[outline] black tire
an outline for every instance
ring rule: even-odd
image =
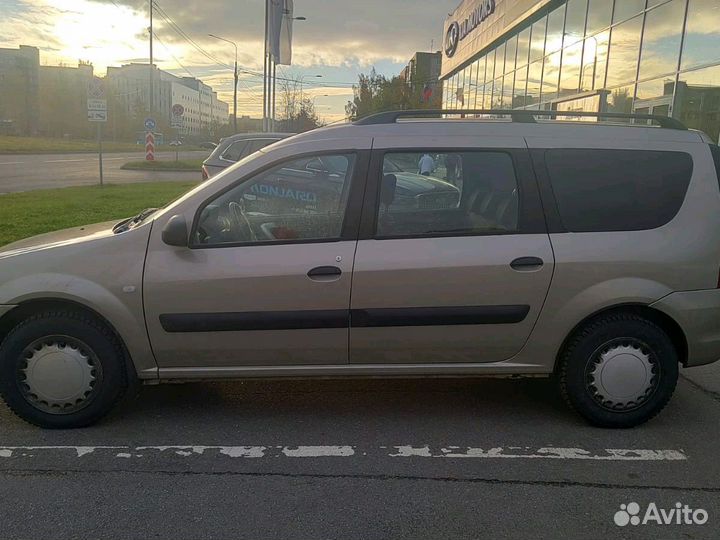
[[[593,425],[608,428],[630,428],[646,422],[658,414],[670,400],[676,386],[678,377],[678,354],[668,335],[656,324],[634,313],[616,313],[600,317],[580,328],[571,338],[561,353],[556,374],[561,394],[567,404]],[[613,344],[637,344],[652,363],[653,382],[648,394],[636,402],[618,410],[607,402],[603,404],[589,375],[603,350]]]
[[[29,317],[12,329],[0,345],[0,394],[7,405],[16,415],[31,424],[49,429],[64,429],[84,427],[93,424],[105,415],[122,397],[128,385],[128,379],[122,346],[112,331],[94,317],[75,311],[47,311]],[[18,373],[26,363],[24,353],[30,345],[49,336],[65,336],[82,342],[91,352],[99,363],[97,371],[102,373],[102,377],[93,382],[94,386],[79,410],[68,412],[48,412],[32,402],[21,389],[22,381]]]

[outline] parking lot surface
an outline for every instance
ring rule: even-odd
[[[251,381],[143,387],[100,424],[90,428],[68,431],[44,431],[24,424],[2,406],[0,418],[0,537],[5,538],[361,538],[647,538],[717,538],[720,533],[720,463],[716,441],[720,440],[720,395],[711,387],[683,378],[669,407],[651,423],[632,430],[604,430],[588,426],[565,407],[547,380],[393,380]],[[633,501],[641,507],[640,518],[651,503],[668,511],[677,503],[708,512],[705,525],[615,524],[614,515]]]

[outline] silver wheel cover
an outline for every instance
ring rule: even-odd
[[[656,388],[659,380],[659,372],[657,364],[647,347],[634,340],[625,340],[621,343],[611,344],[603,347],[594,356],[594,360],[588,371],[587,382],[588,388],[595,400],[605,408],[613,410],[624,411],[634,409],[642,405],[652,394]]]
[[[81,341],[68,336],[49,336],[36,340],[23,350],[23,358],[18,373],[18,382],[24,398],[38,409],[53,414],[68,414],[84,408],[94,396],[98,381],[102,376],[101,365],[95,353]]]

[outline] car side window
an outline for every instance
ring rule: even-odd
[[[546,152],[546,163],[562,224],[571,232],[601,232],[647,230],[663,226],[673,219],[683,204],[693,172],[693,161],[690,155],[682,152],[666,151],[592,149],[551,149]]]
[[[221,158],[225,160],[230,161],[237,162],[245,156],[245,150],[249,143],[245,140],[241,140],[233,143],[222,153]]]
[[[224,244],[280,242],[331,239],[337,239],[341,235],[355,159],[354,153],[306,157],[285,162],[246,180],[227,191],[205,205],[199,213],[199,220],[193,234],[194,244],[206,246],[220,246]]]
[[[388,153],[384,155],[377,216],[376,237],[431,236],[461,234],[495,234],[517,231],[519,219],[519,201],[518,184],[512,159],[508,153],[496,151],[428,151]]]

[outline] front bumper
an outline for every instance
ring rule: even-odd
[[[673,293],[652,304],[652,307],[665,313],[678,323],[685,335],[688,346],[688,357],[686,367],[705,365],[720,360],[720,289],[679,292]]]

